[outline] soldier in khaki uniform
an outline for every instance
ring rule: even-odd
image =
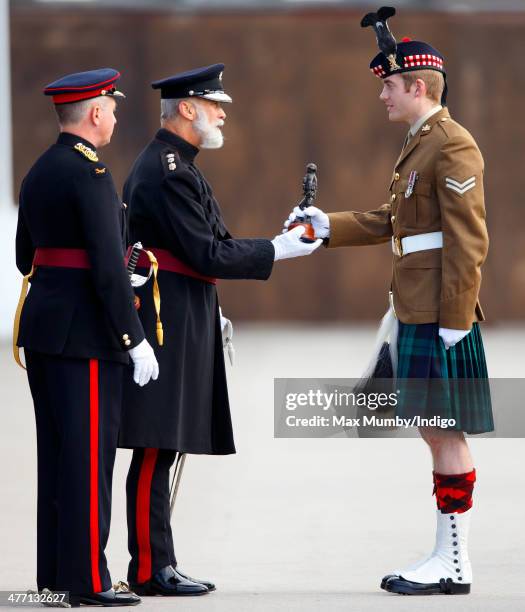
[[[310,216],[317,236],[325,239],[329,248],[378,244],[392,241],[393,263],[391,319],[396,322],[390,340],[397,363],[397,382],[418,377],[430,387],[430,379],[474,379],[483,383],[471,395],[450,396],[440,416],[455,419],[456,425],[446,429],[421,427],[420,432],[432,452],[434,490],[437,502],[437,532],[435,549],[427,558],[405,569],[397,570],[383,578],[381,587],[390,592],[407,594],[470,593],[472,572],[467,549],[467,537],[472,508],[472,492],[476,475],[464,433],[479,433],[493,430],[492,412],[482,340],[478,324],[484,317],[478,300],[481,278],[480,268],[486,257],[488,245],[483,188],[483,158],[473,138],[468,131],[452,119],[445,105],[447,88],[443,56],[427,43],[405,39],[397,45],[385,20],[396,12],[386,7],[363,18],[362,25],[374,26],[381,51],[371,62],[370,69],[384,82],[380,98],[386,105],[390,121],[406,122],[410,129],[391,176],[387,203],[370,212],[349,211],[326,214],[318,208],[295,209],[285,227],[298,215]],[[414,407],[400,401],[396,413],[405,416]],[[421,415],[426,413],[422,395],[417,395]],[[411,485],[405,480],[404,491]]]

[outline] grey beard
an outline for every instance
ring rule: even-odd
[[[222,132],[219,127],[211,126],[204,113],[197,109],[197,117],[194,123],[194,128],[195,130],[201,138],[201,148],[208,149],[217,149],[223,147],[224,139]]]
[[[201,147],[205,149],[217,149],[222,147],[224,142],[224,138],[220,128],[216,127],[209,130],[209,131],[201,135],[202,138]]]

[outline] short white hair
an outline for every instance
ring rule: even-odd
[[[167,121],[175,119],[179,114],[179,103],[186,98],[171,98],[169,99],[161,99],[161,116],[160,114],[161,121]]]

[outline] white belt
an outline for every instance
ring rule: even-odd
[[[439,231],[437,232],[433,232],[404,237],[405,238],[392,237],[392,250],[394,254],[400,257],[415,252],[425,250],[441,248],[443,247],[443,233]]]

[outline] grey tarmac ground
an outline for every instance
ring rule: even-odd
[[[430,457],[422,442],[416,439],[273,439],[273,377],[357,377],[373,342],[373,327],[325,326],[314,325],[306,327],[238,325],[235,330],[236,365],[228,371],[238,455],[225,457],[189,456],[174,517],[174,533],[180,567],[192,576],[215,580],[218,591],[199,598],[144,598],[141,611],[176,610],[183,612],[361,611],[404,610],[525,611],[525,473],[523,469],[524,439],[473,438],[471,445],[478,474],[470,547],[475,580],[471,596],[403,597],[384,593],[378,587],[381,576],[426,554],[433,544],[435,502],[431,494]],[[36,475],[34,418],[25,375],[12,361],[8,344],[0,349],[2,425],[0,431],[1,522],[0,590],[34,588]],[[524,377],[525,327],[483,327],[489,370],[493,377]],[[127,566],[124,483],[130,451],[118,451],[115,474],[112,529],[107,552],[113,579],[125,579]]]

